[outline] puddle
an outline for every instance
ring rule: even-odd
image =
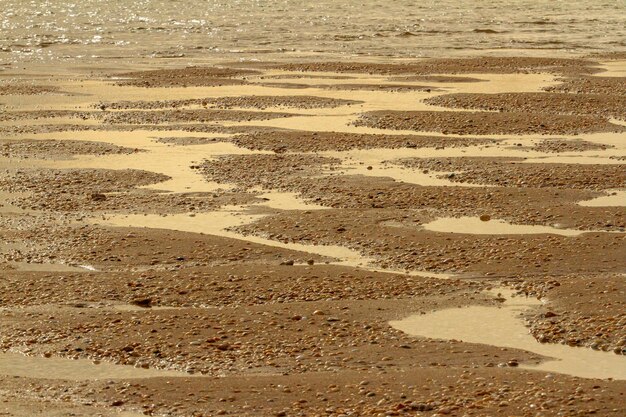
[[[406,271],[378,268],[374,266],[375,260],[361,254],[357,251],[346,247],[335,245],[313,245],[297,243],[287,243],[252,235],[245,236],[227,229],[252,223],[266,215],[246,213],[245,207],[237,206],[226,206],[219,211],[206,213],[168,215],[164,216],[151,214],[147,215],[128,215],[112,216],[98,223],[108,226],[123,227],[140,227],[164,229],[205,234],[226,237],[253,243],[323,256],[336,260],[328,264],[360,268],[375,272],[398,273],[415,276],[449,279],[453,275],[420,271]]]
[[[623,152],[626,147],[626,133],[610,132],[605,132],[603,133],[582,134],[577,136],[579,139],[595,143],[615,146],[615,149],[609,149],[610,154],[604,153],[610,156],[617,156],[621,154],[623,156],[624,152]]]
[[[456,183],[440,177],[445,172],[430,172],[425,174],[421,169],[415,169],[407,168],[397,165],[392,165],[384,163],[385,158],[378,156],[378,159],[373,155],[369,154],[367,159],[359,160],[355,162],[346,160],[342,161],[342,167],[332,172],[344,175],[359,175],[375,177],[389,177],[396,181],[401,182],[426,186],[444,186],[467,187],[489,187],[489,185],[485,185],[469,183]]]
[[[123,227],[138,227],[157,228],[205,234],[226,237],[264,245],[309,253],[340,260],[339,264],[355,266],[363,266],[371,261],[356,251],[341,246],[309,245],[294,243],[285,243],[256,236],[244,236],[227,229],[252,223],[266,215],[250,214],[244,211],[245,207],[235,206],[228,206],[219,211],[204,213],[198,213],[191,216],[187,214],[178,214],[165,216],[159,215],[129,215],[109,217],[104,223],[105,225]]]
[[[499,307],[490,307],[476,306],[441,310],[426,314],[413,315],[402,320],[389,322],[391,326],[408,334],[435,339],[453,340],[524,350],[555,359],[546,361],[538,365],[519,365],[525,369],[566,374],[584,378],[612,378],[620,380],[626,380],[626,361],[624,357],[610,352],[602,352],[584,348],[553,344],[542,344],[536,341],[525,326],[520,316],[521,313],[541,304],[539,300],[520,297],[511,298],[512,292],[504,289],[497,290],[508,300]]]
[[[594,76],[601,77],[626,77],[626,60],[617,60],[601,63],[600,67],[605,71],[594,74]]]
[[[478,73],[474,74],[469,73],[462,76],[466,77],[477,78],[487,82],[464,83],[458,85],[457,91],[463,93],[483,93],[487,94],[510,93],[539,92],[548,87],[555,86],[560,84],[553,75],[545,73],[531,74],[482,74]]]
[[[13,266],[17,271],[34,272],[79,272],[96,271],[96,269],[91,266],[86,265],[76,266],[69,265],[65,264],[45,263],[38,263],[16,262],[8,262],[7,264]]]
[[[579,202],[578,204],[582,206],[593,207],[607,207],[626,206],[626,190],[607,190],[610,194],[608,195],[597,197],[593,199]]]
[[[610,123],[622,126],[626,126],[626,120],[623,120],[612,118],[608,120]]]
[[[191,377],[184,372],[137,368],[129,365],[118,365],[107,362],[96,364],[92,361],[87,359],[80,359],[76,360],[54,357],[47,358],[23,355],[19,353],[0,353],[0,374],[7,376],[47,379],[72,380],[127,379],[163,377]]]
[[[63,169],[72,168],[113,169],[135,169],[164,174],[172,178],[164,182],[149,185],[141,188],[170,191],[179,193],[188,192],[212,192],[218,189],[227,189],[227,185],[207,181],[198,171],[191,169],[191,166],[198,163],[204,159],[210,159],[222,155],[236,155],[241,154],[264,153],[269,152],[256,152],[245,149],[228,142],[219,142],[190,146],[171,146],[153,141],[154,137],[169,137],[179,135],[183,137],[195,136],[183,131],[157,132],[146,131],[120,132],[80,132],[80,140],[98,141],[110,143],[120,146],[142,149],[148,151],[128,155],[122,154],[93,156],[91,155],[79,156],[71,160],[61,161],[46,161],[47,166]],[[65,132],[60,134],[46,135],[50,138],[62,140],[78,136],[70,132]],[[198,137],[213,137],[218,141],[223,135],[202,134]]]
[[[502,220],[494,219],[487,221],[483,221],[477,217],[449,217],[438,219],[423,225],[424,229],[437,232],[467,234],[491,235],[530,234],[555,234],[565,236],[576,236],[589,231],[582,231],[570,229],[559,229],[554,227],[530,225],[522,225],[512,224]]]

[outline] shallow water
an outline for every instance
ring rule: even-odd
[[[617,60],[615,61],[601,64],[601,68],[605,71],[596,75],[606,77],[626,77],[626,60]]]
[[[388,177],[394,179],[395,181],[426,186],[444,186],[477,187],[485,187],[485,185],[468,183],[456,183],[444,178],[440,178],[442,172],[428,173],[424,173],[420,170],[386,164],[382,164],[384,157],[375,160],[361,161],[350,163],[343,161],[342,168],[336,172],[346,175],[359,175],[377,177]]]
[[[351,248],[335,245],[315,245],[290,242],[286,243],[254,235],[243,235],[231,229],[235,227],[250,224],[264,217],[262,214],[251,214],[245,206],[225,206],[220,211],[192,214],[179,214],[164,216],[151,214],[145,215],[124,215],[110,216],[103,220],[98,220],[98,224],[120,227],[135,227],[158,228],[220,236],[268,246],[282,248],[327,257],[335,260],[328,264],[355,267],[377,272],[402,273],[409,275],[447,279],[453,276],[449,274],[425,272],[426,271],[402,271],[375,267],[375,260],[366,256]],[[289,192],[287,198],[282,197],[281,193],[273,192],[265,196],[278,196],[282,210],[306,209],[306,204],[295,198]],[[293,202],[295,206],[284,206],[284,202]],[[272,207],[271,199],[268,207]],[[316,205],[311,209],[316,209]]]
[[[107,225],[122,227],[136,227],[159,228],[188,232],[200,233],[238,239],[270,246],[296,250],[356,263],[363,259],[359,253],[348,248],[336,246],[310,245],[287,243],[255,236],[244,236],[230,230],[235,227],[249,224],[265,216],[261,214],[252,214],[246,211],[246,207],[234,206],[225,206],[220,211],[192,214],[177,214],[164,216],[160,215],[121,215],[108,217],[103,223]]]
[[[0,54],[3,60],[18,61],[66,58],[125,57],[186,58],[204,56],[222,57],[272,55],[276,57],[313,54],[413,57],[476,53],[523,54],[530,51],[537,55],[569,54],[619,50],[626,46],[626,3],[621,0],[591,2],[584,0],[555,1],[541,0],[500,0],[473,2],[454,0],[395,1],[367,0],[360,2],[321,0],[315,2],[276,0],[236,0],[221,2],[192,0],[80,1],[54,0],[40,1],[4,0],[0,12]]]
[[[40,272],[78,272],[93,271],[92,267],[87,268],[86,266],[74,266],[65,264],[53,263],[38,263],[16,262],[12,262],[7,264],[19,271]]]
[[[608,190],[608,195],[597,197],[593,199],[579,202],[578,204],[582,206],[595,207],[605,207],[622,206],[626,206],[626,190]]]
[[[521,365],[521,368],[566,374],[586,378],[610,378],[626,380],[626,359],[622,356],[607,352],[594,351],[590,349],[556,344],[541,344],[531,335],[520,317],[521,313],[541,304],[539,300],[522,297],[512,297],[512,292],[505,289],[499,289],[493,293],[501,293],[507,300],[499,307],[474,306],[462,308],[446,309],[424,314],[413,315],[402,320],[389,322],[391,326],[411,335],[438,339],[455,340],[524,350],[539,354],[556,360],[548,360],[538,365]]]
[[[47,379],[78,380],[121,379],[126,379],[160,377],[189,377],[187,373],[180,372],[138,368],[127,365],[118,365],[107,362],[96,364],[92,360],[82,359],[77,360],[54,357],[47,358],[23,355],[19,353],[0,353],[0,375]]]
[[[186,192],[210,192],[229,187],[226,185],[208,181],[197,171],[192,169],[192,165],[200,163],[204,159],[211,159],[221,155],[246,154],[256,153],[238,147],[230,143],[217,142],[213,144],[186,146],[169,146],[165,144],[151,142],[147,136],[146,143],[142,148],[149,152],[127,155],[85,156],[78,157],[73,160],[54,163],[54,167],[63,168],[121,169],[135,169],[164,174],[172,178],[166,181],[141,187],[149,189],[162,190],[181,193]]]
[[[423,225],[424,229],[437,232],[448,233],[499,235],[536,234],[555,234],[565,236],[577,236],[587,231],[567,229],[561,229],[554,227],[534,225],[526,225],[512,224],[502,220],[494,219],[487,221],[483,221],[479,218],[475,217],[449,217],[437,219]]]

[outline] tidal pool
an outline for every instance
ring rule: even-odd
[[[505,289],[495,291],[507,299],[501,305],[492,307],[476,306],[440,310],[425,314],[412,315],[404,319],[390,322],[391,326],[410,335],[435,339],[452,340],[525,350],[550,358],[538,365],[520,364],[520,368],[565,374],[585,378],[612,378],[618,380],[626,380],[626,357],[609,352],[603,352],[581,347],[573,347],[557,344],[541,344],[529,332],[519,315],[541,304],[540,300],[523,297],[513,297],[512,291]]]

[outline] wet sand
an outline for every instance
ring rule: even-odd
[[[243,62],[217,66],[142,65],[66,73],[6,68],[2,79],[0,135],[0,371],[1,411],[9,415],[250,415],[458,415],[622,415],[626,373],[625,292],[626,214],[625,177],[626,139],[621,92],[622,62],[617,59],[528,58],[523,56],[378,62]]]

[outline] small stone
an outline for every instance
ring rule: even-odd
[[[131,303],[140,307],[146,308],[150,308],[152,305],[153,300],[150,298],[137,298],[139,299],[134,299]]]
[[[429,411],[433,410],[434,407],[431,405],[429,404],[420,403],[416,404],[414,404],[410,407],[414,410],[421,411]]]
[[[484,214],[480,216],[480,220],[486,222],[491,220],[491,216],[487,214]]]

